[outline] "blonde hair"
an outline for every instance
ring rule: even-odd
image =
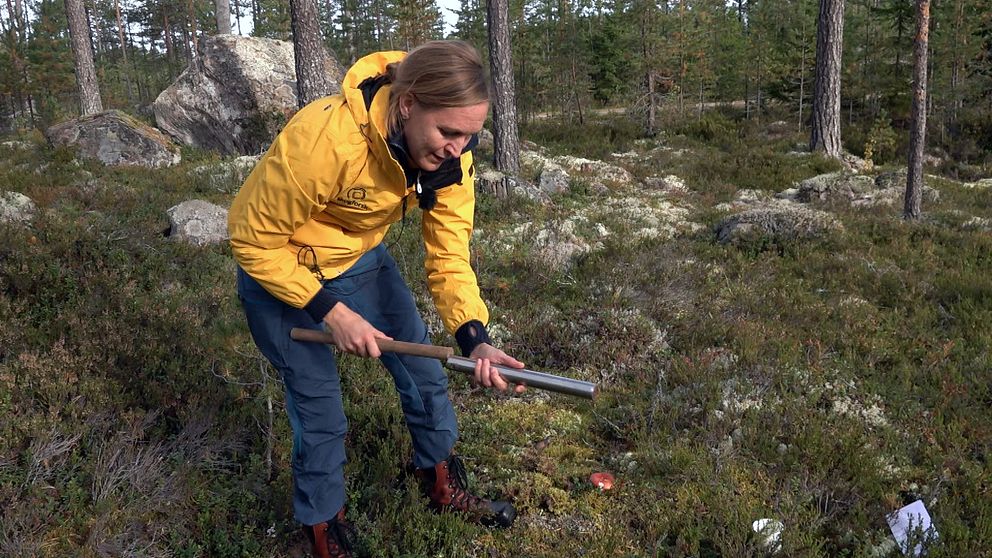
[[[490,100],[489,84],[480,55],[471,45],[462,41],[438,41],[428,42],[412,50],[402,61],[387,65],[386,72],[389,80],[392,84],[387,115],[388,134],[392,134],[402,129],[402,121],[400,111],[400,101],[406,93],[412,94],[417,103],[427,108],[441,108],[473,106]]]

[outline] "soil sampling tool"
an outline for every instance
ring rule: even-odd
[[[492,365],[507,382],[588,399],[595,399],[598,387],[593,383],[527,369],[512,368],[500,365]],[[380,351],[432,358],[441,361],[446,368],[472,375],[475,368],[475,360],[454,355],[454,351],[451,347],[438,346],[381,339],[376,339]],[[290,335],[295,341],[333,344],[332,337],[329,332],[302,328],[293,328]]]

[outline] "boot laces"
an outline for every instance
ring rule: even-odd
[[[468,492],[468,483],[467,472],[461,459],[457,456],[451,456],[447,462],[448,476],[448,485],[454,492],[452,499],[452,503],[455,507],[462,508],[474,507],[479,505],[482,499]]]

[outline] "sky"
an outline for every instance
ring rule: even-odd
[[[441,9],[442,15],[445,21],[445,34],[449,33],[453,31],[457,20],[457,15],[454,10],[460,9],[460,4],[459,0],[437,0],[438,5]]]

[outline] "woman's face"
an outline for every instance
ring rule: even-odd
[[[484,102],[474,105],[462,107],[428,108],[421,105],[412,95],[408,94],[400,101],[400,111],[404,121],[403,130],[409,151],[410,163],[415,167],[424,171],[435,171],[445,159],[458,157],[473,135],[481,131],[488,112],[488,103]]]

